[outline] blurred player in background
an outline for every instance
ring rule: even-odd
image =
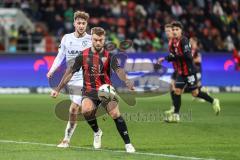
[[[196,74],[198,81],[198,83],[197,84],[200,90],[208,93],[209,95],[208,89],[205,87],[203,87],[201,81],[202,83],[202,59],[201,54],[199,50],[199,46],[198,39],[195,37],[191,37],[190,40],[191,49],[194,63],[196,68]],[[205,100],[204,99],[196,98],[197,100],[201,102],[205,102]]]
[[[76,58],[83,50],[92,46],[91,35],[87,34],[86,31],[87,26],[89,17],[89,14],[85,12],[77,11],[74,14],[74,21],[73,23],[75,30],[73,33],[65,34],[62,39],[59,47],[58,54],[55,59],[52,66],[47,74],[47,77],[50,78],[52,77],[54,73],[60,66],[64,60],[65,59],[67,63],[67,65],[71,65],[70,62]],[[82,99],[81,92],[76,93],[76,92],[72,93],[68,93],[70,94],[70,98],[72,102],[70,106],[69,113],[69,120],[66,127],[65,131],[65,135],[62,141],[57,147],[61,147],[64,148],[69,147],[70,140],[73,133],[77,125],[77,117],[81,103]],[[82,88],[83,84],[83,82],[82,71],[80,70],[81,71],[75,73],[71,79],[68,84],[68,90],[72,91],[72,90],[76,91],[77,89],[75,88]]]
[[[110,101],[103,101],[98,98],[98,90],[101,85],[106,84],[111,84],[111,69],[115,72],[121,80],[125,82],[126,86],[131,90],[133,90],[133,83],[129,80],[127,78],[125,71],[120,67],[116,57],[112,54],[104,49],[105,39],[105,30],[100,27],[96,27],[91,30],[92,36],[92,40],[93,46],[83,51],[83,53],[76,57],[75,63],[72,67],[68,68],[62,79],[60,83],[56,89],[52,91],[51,96],[56,99],[60,91],[67,83],[75,73],[82,69],[84,78],[82,108],[82,113],[94,132],[94,133],[99,135],[99,139],[98,144],[94,143],[94,148],[98,149],[101,148],[101,137],[103,133],[101,129],[98,126],[97,121],[95,116],[97,108],[101,105],[106,108],[107,113],[111,116],[115,123],[118,131],[124,141],[125,145],[126,152],[131,153],[135,152],[135,148],[133,146],[130,142],[127,126],[119,110],[118,102],[117,98]]]
[[[190,38],[191,51],[192,53],[193,61],[195,65],[196,69],[196,73],[198,81],[198,86],[201,87],[201,80],[202,64],[201,65],[202,61],[201,55],[199,51],[198,45],[198,41],[196,37],[191,37],[193,38]]]
[[[197,75],[196,77],[197,70],[194,63],[190,44],[188,38],[186,38],[183,34],[183,27],[181,23],[177,21],[171,22],[173,35],[172,42],[172,43],[170,47],[170,54],[164,58],[160,58],[159,61],[160,63],[165,60],[169,62],[174,62],[175,65],[176,63],[176,68],[177,74],[175,82],[175,88],[173,98],[174,109],[174,113],[169,117],[169,122],[179,122],[180,118],[179,114],[181,105],[181,95],[183,92],[185,87],[187,87],[191,92],[194,97],[202,98],[213,105],[213,108],[216,115],[218,115],[220,111],[220,106],[219,101],[218,99],[214,99],[206,93],[200,90],[199,89],[197,82]]]
[[[165,112],[166,115],[170,114],[168,113],[173,113],[174,111],[174,106],[173,101],[174,95],[175,85],[175,81],[177,73],[176,70],[177,70],[176,68],[176,64],[177,63],[173,62],[172,63],[174,70],[174,71],[171,76],[170,88],[170,92],[172,103],[172,107],[171,105],[170,110],[166,111]],[[170,53],[172,52],[171,49],[172,44],[173,40],[172,42],[173,35],[172,30],[172,26],[169,22],[169,24],[167,24],[164,26],[164,30],[167,38],[168,40],[169,51]]]

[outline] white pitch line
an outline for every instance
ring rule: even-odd
[[[167,154],[154,153],[144,152],[136,152],[131,154],[139,155],[152,156],[160,157],[175,158],[189,160],[215,160],[217,159],[208,158],[204,158],[192,157],[182,156]],[[8,143],[23,144],[36,145],[43,146],[56,147],[56,144],[51,144],[43,143],[33,142],[21,141],[5,140],[0,140],[0,143]],[[117,153],[126,153],[125,151],[119,150],[102,149],[98,149],[96,150],[92,148],[87,147],[71,146],[70,147],[70,148],[81,149],[96,151],[114,152]]]

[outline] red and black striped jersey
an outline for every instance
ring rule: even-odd
[[[171,52],[171,53],[169,56],[165,57],[166,60],[171,61],[176,65],[174,69],[177,71],[178,75],[188,76],[189,75],[196,73],[196,68],[194,64],[192,55],[191,50],[191,46],[190,46],[188,38],[184,37],[180,38],[182,39],[172,39],[172,44],[170,48]]]
[[[120,67],[117,59],[116,56],[105,50],[99,53],[97,52],[92,52],[91,48],[88,48],[76,57],[75,62],[72,68],[74,73],[78,71],[82,68],[83,72],[83,95],[96,94],[100,86],[104,84],[111,84],[110,75],[111,77],[111,70],[115,71]]]

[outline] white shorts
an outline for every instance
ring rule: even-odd
[[[67,85],[67,87],[69,91],[69,96],[71,101],[79,105],[81,105],[82,99],[82,82],[81,80],[79,81],[69,81]]]

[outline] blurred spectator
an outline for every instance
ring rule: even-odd
[[[179,3],[177,2],[179,1],[175,1],[173,5],[171,7],[172,14],[176,17],[178,17],[182,15],[183,14],[183,10]]]
[[[18,46],[17,50],[20,51],[27,51],[29,50],[28,41],[28,35],[26,29],[22,26],[20,26],[19,29],[19,37],[17,43],[18,45],[17,48]]]
[[[236,64],[235,69],[236,67],[236,70],[240,71],[240,51],[239,51],[235,49],[234,48],[233,53],[234,60]]]
[[[160,44],[160,39],[157,37],[155,37],[152,42],[153,51],[159,51],[162,47],[161,42]]]
[[[18,30],[17,30],[15,25],[12,25],[8,31],[8,35],[10,39],[18,39],[19,34]]]
[[[0,51],[3,51],[5,49],[4,46],[6,35],[5,29],[0,23]]]
[[[17,51],[17,40],[14,38],[10,38],[8,49],[8,52],[11,53],[16,53]]]
[[[120,17],[121,13],[121,4],[117,2],[119,1],[117,0],[113,0],[113,2],[111,6],[111,13],[112,13],[114,17]]]
[[[240,49],[240,19],[239,8],[240,0],[233,0],[229,1],[225,0],[195,0],[191,1],[187,0],[153,0],[149,1],[137,0],[68,0],[41,0],[37,1],[31,0],[18,0],[14,1],[8,0],[4,0],[3,7],[14,7],[21,8],[25,13],[29,15],[31,20],[35,23],[44,22],[47,26],[49,35],[60,37],[60,35],[73,31],[73,13],[77,10],[84,10],[90,14],[89,27],[97,26],[101,26],[108,30],[108,39],[114,41],[114,43],[118,44],[124,39],[131,39],[134,44],[134,50],[139,51],[152,51],[167,50],[167,40],[160,27],[176,19],[183,23],[186,36],[191,37],[196,36],[199,40],[199,44],[202,50],[207,51],[230,51],[235,48]],[[17,42],[17,48],[26,50],[28,48],[22,48],[21,43],[29,44],[28,38],[36,35],[23,31],[21,34],[19,31],[19,38]],[[23,40],[23,36],[29,37]],[[46,36],[40,36],[43,40]]]
[[[20,7],[23,12],[28,16],[32,15],[31,14],[31,10],[30,7],[29,0],[24,0],[20,3]]]
[[[228,35],[225,39],[224,44],[224,48],[228,49],[226,50],[229,51],[233,51],[233,50],[235,47],[232,39],[230,35]]]
[[[216,1],[213,7],[213,13],[216,15],[223,16],[224,14],[223,10],[219,2],[217,1]]]
[[[138,52],[146,51],[147,49],[147,42],[148,44],[146,37],[145,39],[142,32],[141,32],[139,33],[138,33],[137,37],[133,40],[134,48],[136,48]]]

